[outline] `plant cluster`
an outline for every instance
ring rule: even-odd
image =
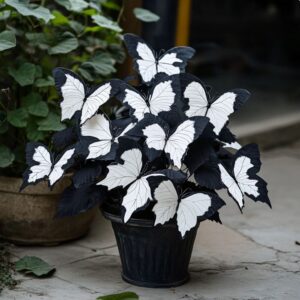
[[[251,144],[241,147],[227,126],[229,115],[238,109],[249,97],[249,92],[242,89],[235,89],[216,97],[211,95],[211,90],[197,78],[184,72],[187,61],[194,55],[194,49],[187,47],[175,47],[157,56],[151,47],[137,36],[127,34],[124,38],[129,54],[134,58],[134,63],[142,81],[140,85],[134,86],[117,79],[92,87],[87,86],[80,77],[71,71],[59,68],[54,70],[54,76],[57,88],[62,97],[61,108],[63,120],[72,119],[75,126],[55,134],[53,147],[60,151],[53,154],[42,144],[32,143],[27,146],[27,161],[29,166],[24,175],[24,186],[48,178],[51,187],[68,169],[73,171],[73,183],[63,194],[58,212],[58,216],[73,215],[101,203],[117,210],[122,216],[125,223],[133,217],[146,216],[153,219],[154,225],[176,222],[182,236],[201,221],[207,219],[220,221],[218,211],[225,203],[216,192],[224,187],[242,210],[245,194],[255,201],[265,202],[270,205],[265,181],[257,175],[261,165],[257,145]],[[111,119],[102,111],[102,106],[115,96],[125,106]]]
[[[90,82],[100,82],[112,76],[116,71],[116,64],[124,62],[124,51],[121,44],[121,35],[122,29],[118,23],[122,13],[121,1],[109,0],[66,0],[44,1],[0,0],[0,61],[1,65],[0,94],[0,174],[17,176],[21,174],[25,165],[23,153],[27,141],[39,141],[48,145],[52,133],[65,128],[67,124],[62,124],[60,120],[57,94],[54,87],[54,80],[51,73],[53,68],[58,65],[67,67],[78,73],[86,80]],[[141,8],[135,8],[135,16],[141,20],[149,22],[159,20],[157,16]]]

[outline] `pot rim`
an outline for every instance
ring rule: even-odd
[[[125,225],[131,226],[142,227],[165,227],[176,228],[177,230],[177,223],[173,220],[168,222],[164,224],[160,224],[154,225],[155,221],[156,220],[144,218],[131,217],[126,224],[123,220],[121,213],[116,212],[116,207],[115,209],[112,205],[106,204],[100,208],[105,218],[113,222],[118,223]]]

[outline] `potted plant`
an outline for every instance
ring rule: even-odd
[[[141,77],[141,85],[132,86],[122,80],[112,80],[103,85],[88,89],[77,75],[67,70],[59,68],[54,70],[56,85],[60,91],[62,98],[61,106],[63,114],[67,113],[75,122],[76,141],[65,145],[58,161],[57,175],[51,175],[56,166],[48,159],[45,164],[43,157],[50,155],[48,151],[42,144],[29,144],[27,150],[28,168],[24,175],[24,184],[32,183],[46,177],[52,183],[60,178],[64,171],[75,166],[80,174],[73,177],[73,186],[65,192],[65,200],[61,201],[58,214],[73,213],[79,206],[81,211],[101,201],[102,212],[112,223],[121,257],[124,280],[133,284],[150,287],[165,287],[181,285],[189,279],[188,267],[197,230],[201,221],[208,219],[221,223],[218,211],[225,203],[216,192],[224,187],[242,211],[245,195],[255,201],[261,201],[271,206],[267,193],[266,182],[257,175],[260,165],[258,146],[252,144],[241,147],[227,127],[229,115],[238,109],[249,97],[249,92],[242,89],[232,90],[218,97],[211,97],[209,89],[197,77],[183,73],[188,60],[194,55],[194,49],[187,47],[175,47],[157,57],[151,47],[138,37],[131,34],[125,34],[124,41],[129,53],[133,57],[135,68]],[[123,105],[110,119],[102,110],[111,97],[116,97]],[[70,140],[68,133],[63,132],[64,140]],[[67,199],[70,194],[72,199],[79,199],[75,203]],[[59,163],[63,156],[63,162]]]
[[[120,36],[121,28],[111,19],[117,19],[121,8],[113,1],[59,1],[42,1],[40,5],[28,1],[10,0],[1,2],[0,15],[0,60],[1,64],[0,119],[0,237],[19,243],[55,243],[76,238],[86,233],[96,211],[89,211],[77,216],[60,219],[54,219],[61,192],[70,184],[70,179],[65,177],[51,192],[44,183],[28,188],[19,194],[19,189],[22,182],[21,176],[26,165],[24,154],[25,146],[28,141],[41,142],[49,146],[52,134],[68,127],[69,123],[60,123],[58,95],[54,87],[54,80],[52,76],[52,70],[57,64],[72,68],[82,75],[86,80],[100,82],[111,77],[116,70],[116,65],[124,60],[124,54]]]

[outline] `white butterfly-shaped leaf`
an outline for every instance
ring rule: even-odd
[[[118,139],[126,134],[134,125],[133,123],[129,123],[128,125],[118,136],[114,137],[111,131],[111,127],[110,122],[103,114],[97,114],[85,122],[81,127],[81,136],[87,136],[96,138],[98,141],[91,143],[88,147],[89,153],[86,159],[92,159],[107,155],[111,150],[113,144],[118,143]]]
[[[153,212],[155,213],[156,217],[155,225],[165,223],[172,219],[177,212],[177,217],[176,217],[178,228],[182,236],[182,237],[191,229],[196,226],[199,218],[204,219],[211,216],[224,204],[222,200],[217,197],[211,196],[205,193],[198,192],[191,195],[182,197],[180,201],[176,190],[172,182],[168,180],[160,183],[158,187],[155,190],[154,197],[157,202],[153,208]]]
[[[115,81],[111,81],[99,86],[89,89],[85,85],[81,78],[74,73],[68,70],[61,68],[56,68],[53,73],[55,80],[56,85],[58,89],[62,96],[62,100],[60,104],[61,108],[61,120],[71,119],[77,111],[82,110],[81,115],[80,123],[83,124],[87,120],[93,116],[98,110],[100,106],[107,102],[113,95],[113,85]]]
[[[67,150],[61,157],[54,165],[50,174],[49,175],[49,182],[51,186],[55,183],[61,178],[65,171],[63,168],[65,168],[64,167],[72,157],[75,151],[75,149],[69,149],[71,150]]]
[[[107,186],[109,190],[120,186],[124,188],[128,186],[127,192],[122,201],[122,205],[126,210],[124,218],[124,222],[127,222],[130,218],[133,212],[139,208],[144,206],[149,200],[152,200],[151,191],[147,178],[151,176],[161,176],[160,174],[156,174],[150,175],[140,176],[141,174],[143,164],[142,161],[142,154],[140,150],[136,148],[124,151],[120,158],[125,162],[123,164],[119,164],[113,165],[108,166],[109,171],[106,177],[101,181],[97,184],[100,185]]]
[[[195,50],[189,47],[176,47],[171,49],[167,51],[157,58],[154,52],[150,46],[145,43],[142,39],[132,34],[124,34],[124,40],[129,53],[133,58],[135,62],[135,66],[137,70],[141,76],[144,82],[148,83],[155,78],[156,74],[163,73],[169,75],[179,74],[180,72],[184,72],[184,70],[188,60],[194,55]]]
[[[196,81],[191,81],[186,87],[184,93],[184,97],[188,100],[188,104],[189,108],[184,112],[188,117],[199,116],[206,116],[210,119],[210,123],[214,126],[213,131],[218,135],[228,121],[228,117],[243,103],[248,99],[249,93],[245,90],[234,90],[230,92],[225,93],[211,103],[209,101],[205,90],[201,83]]]
[[[29,166],[24,175],[24,183],[29,184],[34,183],[46,177],[49,179],[49,184],[52,186],[61,178],[64,173],[66,168],[74,154],[75,149],[70,149],[64,152],[60,158],[54,163],[53,163],[51,155],[47,148],[41,144],[37,143],[30,143],[27,147],[27,162]]]
[[[155,213],[156,217],[155,221],[155,225],[160,224],[164,224],[174,217],[176,213],[178,202],[178,197],[177,192],[172,182],[168,180],[166,181],[162,181],[158,187],[156,188],[154,193],[154,197],[157,201],[157,202],[153,208],[153,212]]]
[[[119,95],[121,101],[122,101],[131,108],[132,114],[138,121],[143,119],[146,113],[150,113],[157,116],[161,112],[165,112],[170,111],[173,104],[174,104],[176,95],[173,89],[172,84],[172,80],[166,80],[160,82],[155,86],[147,99],[137,91],[128,86],[124,85],[124,91],[123,95]]]
[[[199,120],[198,121],[189,119],[181,123],[172,134],[168,136],[166,130],[169,130],[164,128],[158,123],[148,125],[144,125],[143,134],[146,138],[145,142],[148,148],[164,152],[169,155],[170,159],[176,167],[181,168],[182,160],[187,150],[190,143],[191,143],[201,134],[207,123],[207,119]]]
[[[260,164],[258,148],[255,144],[249,144],[240,149],[236,154],[234,160],[232,169],[230,174],[224,167],[220,162],[218,166],[220,170],[221,175],[221,179],[225,186],[227,187],[229,195],[235,200],[241,209],[244,207],[244,196],[245,194],[254,200],[264,202],[270,205],[270,201],[267,195],[266,183],[256,174],[260,168]]]
[[[196,193],[192,195],[185,198],[182,198],[177,211],[177,222],[178,228],[181,233],[182,237],[184,236],[187,231],[196,226],[198,217],[204,216],[209,210],[212,205],[212,201],[211,197],[207,194],[201,193]]]

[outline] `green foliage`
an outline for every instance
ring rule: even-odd
[[[25,146],[28,141],[39,141],[49,145],[51,133],[67,127],[60,123],[60,116],[59,97],[54,87],[54,81],[52,75],[52,69],[59,66],[70,68],[81,75],[88,81],[95,83],[111,78],[116,71],[116,65],[124,60],[124,52],[121,41],[121,34],[122,30],[116,22],[119,16],[120,8],[118,0],[66,0],[42,1],[2,0],[0,7],[0,89],[0,174],[19,176],[25,165]]]
[[[19,260],[15,263],[15,267],[16,271],[21,272],[25,272],[25,274],[33,275],[37,277],[43,277],[52,275],[55,271],[54,267],[49,265],[48,263],[37,257],[33,256],[25,256]]]
[[[139,298],[137,294],[133,292],[122,292],[124,293],[115,294],[104,296],[98,297],[97,300],[138,300]]]
[[[28,141],[39,141],[47,145],[50,141],[53,131],[59,131],[67,126],[60,123],[60,115],[59,98],[54,86],[52,71],[54,67],[66,67],[80,74],[86,81],[95,84],[112,77],[116,71],[116,65],[122,63],[125,57],[121,36],[122,30],[118,23],[123,10],[120,5],[124,5],[125,1],[117,0],[58,0],[50,1],[16,0],[0,0],[0,102],[0,145],[4,146],[0,149],[5,155],[0,165],[0,175],[7,175],[20,176],[25,167],[25,146]],[[146,10],[139,8],[134,11],[137,18],[147,22],[159,20],[157,16]]]
[[[16,38],[14,32],[13,32],[9,30],[5,30],[0,33],[0,51],[3,51],[12,48],[16,46]]]

